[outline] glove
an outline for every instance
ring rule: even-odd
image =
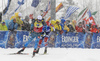
[[[84,35],[85,34],[85,30],[83,30]]]
[[[95,32],[98,33],[98,32],[99,31]]]
[[[78,32],[76,32],[75,36],[78,35]]]

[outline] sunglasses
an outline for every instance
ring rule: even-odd
[[[43,20],[39,20],[37,21],[41,21]]]

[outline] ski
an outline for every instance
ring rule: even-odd
[[[8,55],[29,55],[29,53],[11,53]]]

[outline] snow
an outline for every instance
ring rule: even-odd
[[[71,49],[65,48],[48,48],[48,54],[44,55],[38,55],[41,54],[44,52],[44,48],[41,48],[39,54],[35,54],[37,55],[33,58],[32,59],[32,54],[33,48],[28,48],[23,52],[25,53],[29,53],[29,55],[9,55],[10,53],[14,53],[18,51],[19,50],[21,50],[16,48],[17,49],[4,49],[0,48],[0,61],[2,60],[3,61],[8,61],[6,60],[11,61],[100,61],[100,57],[99,59],[100,55],[100,50],[98,49],[78,49],[72,48],[74,49],[70,48]]]
[[[7,5],[8,0],[0,0],[0,12],[2,12],[2,9],[4,9]],[[2,2],[2,1],[4,1]],[[3,3],[3,4],[2,4]],[[3,6],[2,6],[3,5]],[[3,8],[2,8],[3,7]]]

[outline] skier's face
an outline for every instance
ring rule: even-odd
[[[42,20],[38,20],[39,24]]]

